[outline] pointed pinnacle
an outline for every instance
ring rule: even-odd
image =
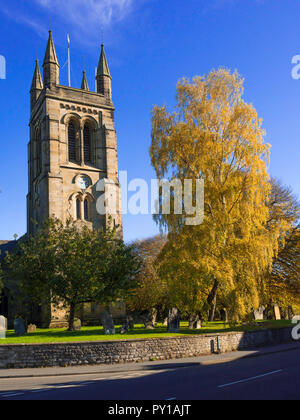
[[[83,77],[81,87],[82,90],[86,90],[89,91],[89,88],[86,76],[86,72],[84,70],[83,72]]]
[[[43,88],[43,82],[39,66],[39,61],[37,58],[32,82],[31,89],[31,90],[38,89],[42,90]]]
[[[50,29],[49,33],[49,37],[45,54],[43,65],[50,63],[53,63],[59,65],[56,52],[52,35],[52,31]]]
[[[101,53],[98,66],[97,75],[98,76],[107,76],[111,78],[111,76],[107,60],[106,55],[104,49],[104,44],[102,44],[101,47]]]

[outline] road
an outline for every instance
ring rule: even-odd
[[[73,376],[69,375],[61,376],[14,378],[0,378],[0,400],[129,400],[266,400],[300,400],[300,347],[291,350],[268,354],[263,354],[258,357],[242,358],[232,361],[224,361],[216,363],[199,363],[199,358],[188,359],[188,363],[178,364],[178,361],[169,361],[154,365],[150,363],[144,365],[143,370],[117,371],[101,371],[93,373],[83,373]]]

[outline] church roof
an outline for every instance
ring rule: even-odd
[[[52,35],[52,31],[50,29],[49,33],[49,37],[45,55],[43,65],[50,63],[53,63],[59,65],[56,52]]]
[[[98,76],[103,76],[103,75],[111,77],[111,76],[107,60],[104,48],[104,46],[102,43],[101,48],[101,53],[98,66],[97,75]]]
[[[86,73],[87,72],[83,71],[83,77],[81,87],[81,89],[89,91],[89,88],[86,76]]]
[[[31,90],[36,89],[43,89],[43,83],[41,74],[39,64],[39,60],[36,60],[36,64],[34,73],[31,88]]]

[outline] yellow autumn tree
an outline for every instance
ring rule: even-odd
[[[273,258],[277,254],[278,240],[282,228],[279,224],[267,229],[267,223],[269,211],[267,203],[270,192],[270,184],[267,169],[270,146],[263,141],[265,133],[262,127],[262,122],[253,106],[243,100],[243,80],[237,72],[232,73],[225,69],[219,69],[201,77],[195,77],[191,82],[186,79],[179,81],[177,88],[177,103],[173,113],[168,112],[166,106],[155,106],[152,111],[152,141],[150,152],[152,163],[159,180],[173,181],[178,178],[183,183],[185,179],[203,179],[205,191],[204,200],[204,222],[194,226],[185,224],[187,215],[184,209],[182,214],[159,214],[154,217],[160,225],[167,228],[169,242],[180,249],[181,261],[187,261],[185,275],[172,275],[172,283],[178,281],[181,289],[185,286],[189,290],[191,279],[198,275],[197,283],[199,292],[211,307],[211,318],[215,306],[217,294],[221,294],[223,303],[227,308],[232,319],[241,319],[260,303],[260,295],[262,288],[261,277],[264,272],[271,269]],[[164,274],[167,278],[167,268],[170,264],[167,260]],[[183,197],[182,201],[184,206],[187,198]],[[195,187],[192,194],[195,202]]]

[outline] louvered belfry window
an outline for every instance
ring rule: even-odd
[[[87,222],[89,219],[89,204],[87,199],[85,199],[84,202],[84,218]]]
[[[76,129],[73,123],[71,121],[68,127],[68,141],[69,157],[69,161],[77,162],[76,155]]]
[[[84,136],[84,163],[91,163],[92,159],[91,158],[91,134],[90,127],[86,125],[84,127],[83,138]]]
[[[79,221],[81,219],[80,204],[80,200],[78,199],[76,199],[76,217]]]

